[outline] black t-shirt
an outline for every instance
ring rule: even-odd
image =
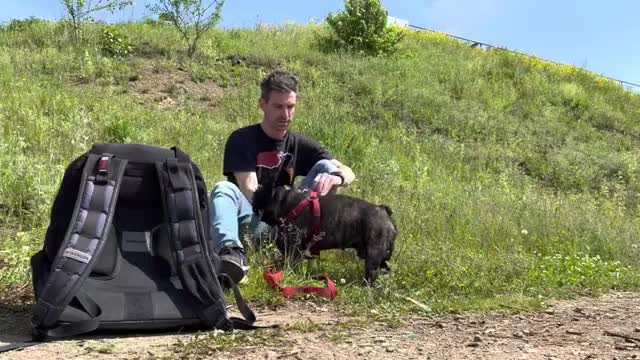
[[[289,131],[283,140],[276,140],[269,137],[261,128],[260,123],[235,130],[229,137],[226,143],[223,164],[223,172],[231,182],[237,185],[237,181],[233,175],[234,172],[247,172],[256,171],[259,184],[264,184],[275,178],[277,186],[287,185],[292,186],[296,176],[305,176],[316,163],[323,159],[331,159],[330,153],[320,144],[308,137],[301,134]]]

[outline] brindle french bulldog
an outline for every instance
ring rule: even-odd
[[[278,226],[276,245],[282,254],[298,253],[298,257],[303,254],[307,256],[311,254],[317,255],[321,250],[354,248],[359,258],[365,259],[365,277],[370,285],[374,283],[380,269],[390,270],[387,263],[393,252],[397,229],[391,216],[393,211],[386,205],[375,205],[363,200],[332,192],[318,199],[320,206],[320,235],[314,239],[310,236],[313,214],[310,205],[297,217],[288,221],[287,216],[299,204],[310,195],[311,191],[260,185],[254,195],[253,208],[256,213],[261,213],[262,221],[272,226]],[[304,235],[296,237],[299,241],[292,241],[292,230]]]

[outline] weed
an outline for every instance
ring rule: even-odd
[[[283,330],[263,330],[265,331],[241,332],[230,332],[214,331],[206,333],[202,333],[185,340],[178,339],[172,348],[174,357],[183,358],[194,358],[199,359],[209,358],[223,351],[226,351],[258,347],[262,348],[267,347],[277,347],[287,345],[287,338],[280,333]]]

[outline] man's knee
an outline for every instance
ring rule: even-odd
[[[215,184],[210,194],[210,202],[213,202],[213,199],[222,196],[229,197],[235,199],[239,197],[241,193],[238,187],[233,183],[229,181],[220,181]]]
[[[313,166],[313,172],[318,173],[330,173],[338,170],[337,166],[330,160],[327,159],[323,159],[319,161]]]

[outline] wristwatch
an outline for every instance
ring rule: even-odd
[[[341,181],[340,185],[343,185],[345,180],[343,174],[339,171],[335,171],[330,173],[330,175],[333,175],[338,177],[342,180]]]

